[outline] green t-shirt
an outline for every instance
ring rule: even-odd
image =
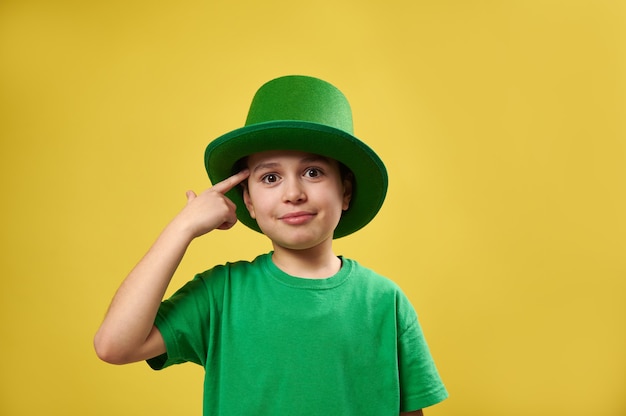
[[[384,416],[427,407],[445,399],[447,394],[436,369],[425,341],[413,307],[396,284],[351,260],[342,258],[342,269],[329,279],[304,279],[288,275],[273,265],[270,253],[258,257],[252,262],[238,262],[216,267],[198,275],[162,304],[155,322],[165,340],[167,354],[147,360],[151,367],[157,369],[189,361],[205,367],[204,398],[204,415],[360,415]]]

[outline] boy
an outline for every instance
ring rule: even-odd
[[[387,173],[383,163],[371,149],[352,134],[352,117],[348,101],[338,89],[319,79],[301,76],[287,76],[270,81],[259,89],[252,102],[245,126],[211,141],[205,152],[205,167],[214,186],[199,195],[188,190],[186,207],[171,221],[119,288],[94,341],[99,358],[117,364],[146,360],[154,370],[191,360],[205,368],[204,415],[373,415],[422,414],[422,409],[448,397],[428,350],[412,306],[396,284],[351,260],[333,254],[332,241],[364,227],[381,208],[387,189]],[[238,221],[269,237],[274,250],[249,262],[226,263],[198,275],[169,299],[161,302],[167,287],[191,240],[217,229],[229,229]]]

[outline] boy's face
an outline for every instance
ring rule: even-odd
[[[332,159],[313,154],[295,151],[268,151],[254,154],[248,157],[248,165],[250,175],[244,188],[244,200],[252,218],[256,220],[263,233],[270,238],[275,245],[291,249],[306,249],[332,242],[333,233],[340,219],[343,210],[348,210],[352,188],[351,179],[342,179],[338,162]]]

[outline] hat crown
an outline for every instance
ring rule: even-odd
[[[316,123],[336,128],[353,135],[352,112],[348,101],[341,91],[329,83],[313,77],[292,75],[275,79],[264,84],[257,92],[252,101],[245,126],[279,120],[292,120]]]

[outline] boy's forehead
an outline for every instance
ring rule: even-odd
[[[249,168],[254,168],[255,165],[270,163],[279,163],[285,161],[297,161],[303,163],[317,162],[336,163],[336,160],[322,155],[300,151],[290,150],[272,150],[250,154],[247,158],[247,164]]]

